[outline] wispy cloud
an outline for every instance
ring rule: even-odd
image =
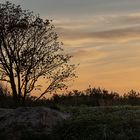
[[[56,24],[57,28],[56,29],[63,41],[65,45],[69,47],[68,51],[74,55],[74,62],[78,62],[81,63],[78,70],[79,79],[77,79],[76,87],[83,88],[88,87],[89,84],[97,86],[99,85],[103,87],[106,87],[110,89],[118,89],[118,91],[124,91],[124,89],[138,88],[138,85],[140,74],[139,75],[140,67],[139,65],[140,59],[140,16],[139,12],[134,14],[122,15],[117,15],[99,16],[83,20],[71,21],[65,18],[64,22],[57,21]]]

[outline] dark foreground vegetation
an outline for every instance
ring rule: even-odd
[[[135,107],[125,106],[123,107],[117,106],[113,107],[72,107],[64,108],[65,111],[69,111],[72,115],[72,118],[66,121],[65,121],[63,125],[58,126],[54,129],[53,136],[57,140],[140,140],[140,107]]]
[[[61,105],[60,110],[63,112],[67,112],[70,114],[70,118],[62,122],[57,124],[56,126],[52,128],[52,130],[49,134],[45,133],[44,132],[45,127],[41,126],[39,128],[33,129],[34,131],[28,127],[22,124],[22,125],[15,126],[14,130],[12,134],[14,134],[16,138],[12,140],[140,140],[140,107],[133,106],[126,106],[120,107],[122,106],[108,107],[62,107]],[[0,138],[2,138],[2,140],[8,140],[10,139],[6,139],[7,135],[5,135],[4,131],[0,131]],[[20,134],[22,135],[18,135],[19,131],[21,131]],[[17,138],[20,136],[20,139]]]
[[[18,128],[24,131],[23,132],[20,140],[32,140],[30,139],[39,140],[140,140],[140,98],[138,93],[133,90],[121,96],[115,92],[110,92],[104,89],[96,88],[89,88],[83,92],[76,90],[72,91],[67,94],[57,95],[52,96],[49,100],[44,98],[36,102],[35,97],[28,97],[25,106],[44,106],[59,110],[64,113],[68,113],[70,116],[70,118],[55,126],[49,134],[34,132],[36,131],[31,131],[27,128]],[[16,108],[11,96],[8,94],[7,89],[0,87],[0,108]],[[5,136],[3,132],[0,132],[0,136],[4,140]],[[43,128],[42,129],[43,132]]]
[[[68,113],[70,116],[70,118],[55,126],[52,130],[50,134],[41,133],[31,131],[27,128],[23,129],[24,128],[18,128],[24,131],[23,132],[20,140],[32,140],[30,139],[39,140],[140,140],[140,98],[138,93],[133,90],[122,96],[121,96],[115,92],[110,92],[106,90],[98,88],[89,88],[83,92],[75,90],[67,94],[57,95],[52,96],[49,100],[44,98],[36,102],[35,97],[28,97],[28,100],[26,100],[26,106],[44,106],[59,110],[64,113]],[[8,94],[7,90],[2,87],[0,89],[0,108],[15,108],[18,106],[15,106],[11,96]],[[2,130],[0,133],[0,137],[4,140],[5,136]],[[43,128],[42,129],[43,132]]]
[[[132,90],[126,94],[122,95],[119,94],[115,92],[109,92],[108,90],[99,88],[89,88],[84,91],[73,90],[73,91],[63,94],[55,94],[50,98],[43,98],[37,101],[36,102],[36,97],[30,96],[27,97],[25,104],[17,105],[20,106],[45,106],[50,107],[54,109],[59,109],[58,105],[63,106],[116,106],[125,105],[140,106],[140,93],[136,92],[137,91]],[[6,88],[4,88],[1,84],[0,89],[0,107],[7,108],[13,108],[17,107],[17,106],[13,100],[11,95]]]
[[[140,105],[140,94],[137,92],[133,90],[132,90],[126,94],[122,95],[119,94],[115,92],[109,92],[108,90],[99,88],[89,88],[84,91],[73,90],[73,91],[66,94],[59,95],[57,94],[53,95],[53,97],[48,101],[55,103],[53,104],[57,104],[69,106],[78,106],[82,105],[91,106],[108,106],[125,105]]]

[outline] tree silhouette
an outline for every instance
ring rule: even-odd
[[[133,90],[130,91],[126,94],[124,94],[124,98],[126,98],[128,103],[128,104],[132,105],[136,105],[139,104],[140,98],[140,93]]]
[[[61,89],[66,86],[65,82],[70,78],[75,76],[74,71],[75,73],[75,65],[68,63],[71,57],[70,55],[64,53],[61,47],[61,43],[58,42],[58,35],[54,31],[54,26],[52,25],[50,20],[45,20],[41,19],[39,15],[35,15],[28,10],[23,10],[19,5],[17,6],[9,2],[4,3],[6,4],[0,4],[0,67],[1,81],[5,81],[10,83],[12,91],[13,98],[16,103],[25,102],[26,98],[30,94],[33,89],[39,89],[40,85],[37,85],[37,81],[41,78],[44,78],[47,82],[47,87],[37,99],[38,100],[44,95],[49,92],[56,91],[57,89]]]

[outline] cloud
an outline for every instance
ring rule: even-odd
[[[83,20],[84,19],[78,20],[80,19],[75,20],[71,20],[67,18],[65,19],[53,21],[56,25],[56,33],[57,31],[60,37],[60,40],[64,42],[64,45],[69,47],[69,50],[73,48],[78,48],[84,47],[82,48],[89,47],[96,47],[100,48],[103,46],[109,46],[113,44],[119,44],[117,45],[124,44],[134,42],[138,42],[139,39],[140,41],[140,13],[132,13],[134,14],[118,15],[114,15],[98,16],[88,17]]]
[[[74,56],[73,61],[81,63],[78,69],[77,73],[79,77],[74,83],[78,83],[73,85],[73,88],[77,88],[84,89],[88,87],[88,85],[105,87],[109,89],[124,92],[127,90],[134,89],[138,90],[139,86],[138,84],[140,81],[139,79],[140,75],[139,73],[140,69],[140,64],[139,66],[140,58],[140,26],[138,22],[138,15],[131,16],[117,17],[106,19],[101,19],[106,21],[106,26],[103,27],[105,28],[97,29],[103,25],[95,25],[98,27],[95,31],[91,24],[85,21],[82,23],[79,22],[74,26],[73,22],[69,25],[65,24],[66,27],[57,30],[61,32],[61,36],[63,36],[64,44],[69,47],[69,49]],[[136,19],[133,21],[132,23],[132,19]],[[78,24],[84,24],[79,26]],[[96,21],[98,23],[100,23]]]
[[[71,53],[74,58],[74,61],[76,61],[80,63],[80,64],[86,66],[84,65],[88,65],[92,62],[93,63],[100,60],[101,59],[105,58],[107,55],[108,54],[100,50],[98,50],[95,48],[90,48],[86,47],[88,48],[85,48],[81,49],[83,48],[75,50],[73,48],[73,51]]]
[[[130,26],[139,24],[140,26],[140,12],[135,12],[137,13],[117,14],[112,14],[112,13],[105,15],[107,14],[97,15],[92,15],[94,16],[89,15],[85,16],[87,17],[74,19],[70,17],[60,18],[56,20],[54,20],[54,23],[59,27],[61,27],[69,29],[81,29],[85,28],[89,30],[89,27],[95,30],[101,30],[106,28],[103,27],[107,27],[106,29],[108,29],[118,27]]]
[[[117,29],[104,31],[89,33],[88,32],[87,37],[89,37],[101,39],[118,39],[125,38],[123,39],[127,38],[131,39],[129,38],[136,38],[140,37],[140,26],[137,27],[124,28],[120,29],[122,28]]]
[[[77,39],[92,38],[106,39],[115,38],[129,37],[129,36],[133,37],[134,35],[134,37],[140,35],[140,25],[138,26],[134,26],[126,28],[121,28],[111,29],[99,31],[95,31],[91,29],[91,31],[81,30],[75,30],[75,27],[72,31],[72,29],[59,28],[56,30],[62,34],[64,38],[69,39],[75,39],[75,40]]]

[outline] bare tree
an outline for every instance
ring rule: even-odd
[[[29,95],[34,88],[38,89],[39,85],[37,85],[37,81],[41,78],[44,78],[47,82],[45,91],[37,98],[37,100],[47,93],[66,87],[65,82],[75,76],[75,65],[68,63],[71,57],[70,55],[64,53],[60,43],[58,41],[58,37],[54,30],[54,26],[52,25],[50,20],[45,20],[41,19],[39,15],[35,15],[28,10],[22,10],[22,8],[13,4],[9,2],[4,3],[6,4],[0,4],[0,67],[1,81],[5,81],[10,83],[12,92],[13,98],[16,103],[25,101],[27,96]]]

